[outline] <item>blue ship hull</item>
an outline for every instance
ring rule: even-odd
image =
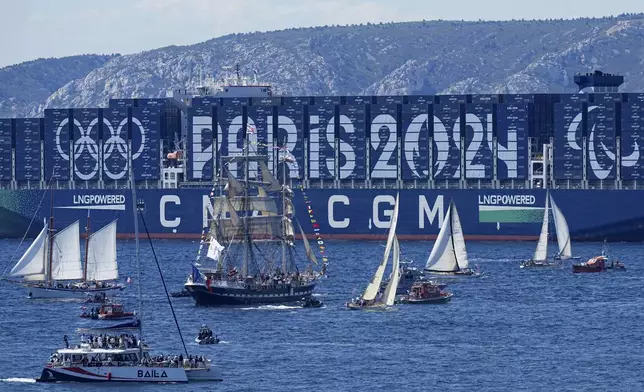
[[[456,202],[466,239],[475,240],[535,240],[539,234],[546,192],[541,190],[475,190],[405,189],[399,191],[401,201],[397,231],[401,240],[433,240],[438,233],[443,216],[451,198]],[[396,190],[379,189],[295,189],[296,216],[307,234],[318,230],[323,239],[385,239]],[[644,236],[644,191],[632,190],[553,190],[552,194],[567,220],[573,240],[641,241]],[[136,196],[145,203],[145,220],[150,234],[155,238],[199,238],[209,216],[208,205],[208,189],[140,189]],[[53,190],[55,228],[61,228],[78,220],[84,224],[89,208],[93,231],[118,218],[118,233],[121,238],[132,236],[133,232],[131,199],[127,189],[115,190],[99,189]],[[42,226],[43,219],[50,216],[50,193],[38,190],[2,190],[0,194],[0,237],[5,238],[20,238],[27,232],[29,237],[34,237]]]

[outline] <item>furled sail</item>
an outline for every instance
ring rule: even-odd
[[[117,222],[113,221],[99,230],[91,234],[88,242],[87,269],[87,275],[86,279],[89,281],[101,281],[114,280],[118,279],[117,250],[116,244]]]
[[[571,243],[569,230],[567,222],[563,214],[556,204],[552,196],[553,195],[549,195],[549,200],[550,202],[554,220],[558,246],[559,250],[559,256],[563,259],[568,259],[572,257],[571,248]]]
[[[270,171],[268,167],[264,161],[259,162],[263,182],[270,184],[268,190],[269,191],[277,191],[282,189],[280,184]]]
[[[282,238],[284,230],[281,216],[249,216],[244,218],[249,236],[254,239],[278,239]],[[221,237],[219,238],[230,239],[235,238],[241,241],[245,239],[241,234],[244,229],[240,223],[236,223],[231,219],[219,219],[217,223]]]
[[[313,252],[307,237],[304,231],[299,222],[298,223],[298,227],[301,234],[305,249],[307,257],[310,261],[317,265],[318,263],[317,259],[314,253]]]
[[[549,197],[546,197],[546,200],[542,225],[541,231],[535,252],[534,253],[532,260],[537,261],[543,261],[547,259],[548,238],[549,222]]]
[[[394,237],[393,252],[392,266],[392,270],[389,281],[385,289],[382,299],[383,303],[388,306],[392,306],[395,301],[396,293],[401,273],[400,270],[399,257],[400,259],[400,250],[399,243],[396,236]]]
[[[54,236],[54,240],[51,260],[52,264],[51,269],[52,273],[51,280],[68,280],[81,279],[83,274],[81,267],[79,223],[77,220],[76,222],[62,230]]]
[[[284,238],[288,240],[288,241],[292,241],[294,237],[294,230],[292,222],[288,217],[283,217],[283,222],[284,226],[283,228]]]
[[[244,188],[242,184],[236,179],[228,169],[226,169],[227,177],[228,181],[225,188],[227,192],[228,197],[234,197],[243,193],[244,193]]]
[[[218,261],[224,248],[214,237],[211,237],[207,254],[207,257],[213,260]]]
[[[35,281],[40,281],[44,280],[45,266],[45,256],[48,239],[48,227],[46,224],[37,237],[10,272],[8,276],[15,277],[22,277],[26,280]]]
[[[371,281],[367,287],[362,297],[365,300],[374,300],[380,288],[380,287],[391,250],[395,237],[395,233],[397,224],[399,204],[399,197],[397,195],[393,213],[391,219],[387,243],[385,249],[383,259],[376,271]]]
[[[246,198],[242,197],[224,198],[218,197],[213,200],[213,212],[216,214],[220,214],[224,216],[232,210],[237,211],[242,211],[245,207],[244,199],[246,199],[246,207],[248,207],[249,211],[258,211],[263,215],[277,214],[278,210],[275,198],[256,196],[250,196]]]
[[[449,207],[441,228],[427,261],[425,268],[426,270],[438,272],[455,272],[464,269],[469,268],[469,263],[462,228],[456,207],[452,200]]]

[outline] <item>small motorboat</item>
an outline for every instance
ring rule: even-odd
[[[302,308],[318,308],[322,307],[323,303],[317,299],[312,297],[308,297],[310,298],[303,298],[302,301]]]
[[[135,316],[135,312],[129,312],[125,311],[123,305],[119,304],[104,304],[99,308],[98,313],[98,319],[103,320],[118,320],[127,319],[131,318]]]
[[[529,268],[545,268],[560,267],[562,263],[556,262],[550,262],[547,260],[526,260],[521,263],[520,268],[524,269]]]
[[[201,328],[198,335],[195,339],[196,344],[205,345],[216,344],[220,342],[217,336],[213,334],[212,330],[204,324]]]
[[[606,271],[606,267],[607,257],[603,255],[601,256],[596,256],[591,258],[587,261],[583,263],[576,264],[572,265],[573,273],[586,273],[601,272]]]
[[[413,285],[409,293],[400,299],[400,303],[405,304],[433,304],[446,303],[450,301],[453,294],[450,292],[442,290],[446,285],[434,284],[433,282],[421,281]]]

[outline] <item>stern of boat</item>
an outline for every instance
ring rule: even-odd
[[[223,377],[220,370],[211,366],[207,368],[195,368],[185,369],[187,378],[189,382],[202,381],[223,381]]]

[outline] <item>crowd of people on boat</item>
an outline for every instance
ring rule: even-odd
[[[162,355],[158,355],[141,359],[140,364],[145,366],[156,367],[178,367],[182,366],[184,368],[201,368],[206,367],[207,361],[206,357],[189,355],[185,357],[181,354],[179,355],[170,355],[166,356]]]
[[[266,273],[255,274],[252,278],[254,284],[264,286],[276,286],[286,284],[304,284],[314,280],[318,277],[311,268],[304,273],[300,273],[299,271],[285,273],[281,270],[277,270]],[[229,269],[227,277],[229,281],[247,282],[243,275],[234,267]],[[209,285],[211,282],[207,280],[206,284]]]
[[[211,329],[204,324],[201,328],[198,334],[198,339],[200,340],[211,339],[213,338],[213,333]],[[214,338],[216,338],[215,334]]]
[[[139,348],[140,342],[135,335],[127,334],[113,335],[103,334],[95,335],[89,334],[91,335],[81,335],[81,345],[88,345],[92,348],[110,349]],[[66,335],[64,339],[67,349],[69,346]]]

